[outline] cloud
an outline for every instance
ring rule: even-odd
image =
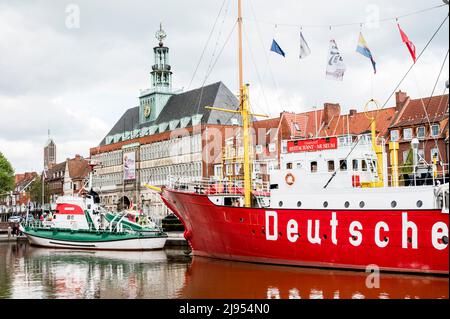
[[[28,170],[41,171],[43,164],[43,149],[49,128],[57,146],[57,160],[61,161],[76,154],[88,156],[89,148],[97,145],[126,109],[137,106],[139,90],[150,86],[150,74],[153,57],[154,35],[161,21],[168,36],[165,42],[170,48],[170,61],[174,74],[174,87],[187,89],[223,0],[206,1],[202,0],[169,0],[162,2],[138,0],[122,1],[77,0],[52,2],[43,0],[27,1],[0,0],[0,149],[11,161],[17,172]],[[374,78],[369,60],[355,53],[359,25],[339,28],[308,28],[307,25],[325,25],[364,21],[378,8],[381,18],[400,15],[443,3],[437,0],[424,3],[420,0],[396,1],[378,0],[317,2],[311,1],[281,0],[274,5],[273,1],[250,0],[244,2],[244,42],[245,81],[251,84],[250,94],[254,111],[276,116],[283,110],[299,112],[309,110],[326,102],[339,102],[344,110],[351,108],[361,109],[363,104],[372,97],[384,102],[410,64],[410,58],[393,21],[382,23],[379,28],[363,28],[363,33],[377,61],[378,73]],[[237,19],[235,1],[226,0],[224,8],[191,87],[196,88],[205,82],[223,81],[233,92],[237,92],[237,70],[236,31],[225,46],[225,41]],[[442,60],[448,48],[448,22],[401,87],[413,97],[426,96],[430,94]],[[445,7],[414,16],[406,17],[399,22],[420,51],[447,13]],[[325,65],[330,37],[335,38],[348,68],[343,82],[325,81]],[[285,25],[305,25],[303,32],[313,53],[303,61],[298,60],[298,41],[299,27]],[[66,28],[67,14],[66,9],[69,4],[77,4],[80,14],[80,28]],[[288,55],[285,59],[270,53],[269,46],[274,36]],[[442,94],[443,83],[448,77],[448,61],[436,93]],[[217,63],[207,79],[207,70],[217,57]]]

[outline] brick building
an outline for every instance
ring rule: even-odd
[[[88,178],[90,170],[89,162],[79,155],[76,155],[73,159],[68,158],[66,161],[53,165],[46,173],[46,177],[45,182],[48,186],[49,192],[50,203],[54,204],[59,196],[68,195],[77,195],[84,186]]]
[[[399,110],[389,127],[388,137],[390,141],[395,141],[399,142],[399,163],[405,163],[411,146],[411,139],[416,138],[420,141],[418,153],[427,163],[433,163],[433,156],[437,157],[438,162],[448,163],[448,119],[449,115],[448,102],[448,95],[435,96],[431,98],[412,99],[404,92],[396,92],[396,106]]]
[[[238,107],[238,101],[231,91],[221,82],[216,83],[185,92],[172,91],[172,70],[169,64],[169,50],[162,42],[165,36],[161,28],[158,34],[159,45],[154,48],[154,63],[151,74],[150,89],[142,90],[139,99],[139,106],[128,109],[117,122],[97,147],[93,147],[90,151],[91,159],[98,164],[94,169],[93,186],[105,207],[111,210],[117,209],[119,204],[127,206],[133,205],[138,208],[155,215],[163,216],[167,214],[167,209],[158,196],[143,186],[145,182],[154,185],[164,185],[168,180],[169,175],[196,179],[212,175],[213,165],[221,149],[205,148],[207,140],[221,145],[227,127],[231,129],[241,122],[235,114],[206,109],[205,106],[218,107],[235,111]]]

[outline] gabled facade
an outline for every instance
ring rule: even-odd
[[[404,92],[399,91],[396,96],[397,107],[399,111],[389,127],[388,140],[399,142],[399,163],[401,164],[406,162],[411,146],[412,139],[417,138],[419,141],[419,147],[418,152],[422,159],[428,163],[433,163],[433,158],[436,157],[439,168],[442,169],[439,162],[448,163],[448,106],[449,104],[448,95],[442,95],[429,98],[412,99]]]

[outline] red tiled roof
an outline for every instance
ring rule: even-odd
[[[433,96],[435,97],[427,98],[410,100],[402,109],[399,116],[391,126],[391,128],[398,127],[415,125],[428,123],[427,114],[431,123],[435,122],[439,122],[448,117],[448,113],[447,115],[446,112],[448,108],[449,98],[448,93],[447,95]]]
[[[90,167],[88,161],[80,157],[76,157],[74,158],[69,160],[68,163],[69,175],[72,180],[80,179],[84,179],[89,173],[90,171]]]

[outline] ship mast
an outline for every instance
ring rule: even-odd
[[[251,172],[250,149],[250,124],[251,116],[264,117],[268,117],[267,115],[250,113],[249,106],[248,89],[248,85],[244,84],[243,75],[243,49],[242,32],[243,34],[242,25],[242,0],[238,0],[238,18],[237,22],[238,26],[238,49],[239,71],[239,110],[232,110],[216,107],[206,106],[207,109],[232,113],[240,114],[242,118],[243,144],[244,152],[243,157],[244,179],[244,207],[251,207]]]
[[[243,49],[242,32],[242,0],[238,0],[238,22],[239,44],[239,88],[240,92],[239,96],[240,102],[240,112],[242,117],[243,141],[244,152],[243,157],[244,179],[244,203],[245,207],[251,207],[251,168],[249,147],[250,145],[249,132],[249,128],[250,116],[248,104],[248,90],[246,85],[244,85],[243,78],[243,60],[242,53]]]

